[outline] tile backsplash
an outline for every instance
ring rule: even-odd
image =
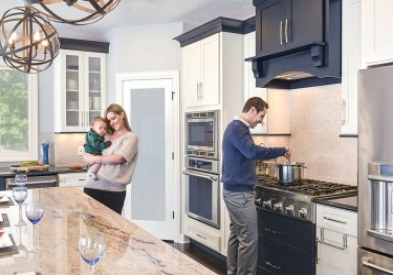
[[[78,155],[78,147],[83,146],[85,139],[85,134],[81,134],[77,133],[73,134],[67,134],[55,134],[53,144],[54,142],[54,165],[59,166],[65,166],[73,164],[77,164],[84,165],[83,157]]]
[[[266,146],[289,146],[292,151],[291,162],[304,162],[307,168],[304,171],[304,177],[313,179],[322,180],[353,185],[357,185],[357,138],[344,138],[339,136],[341,131],[341,85],[333,85],[300,89],[288,91],[290,94],[290,119],[291,137],[255,136],[254,139],[256,143],[264,142]]]

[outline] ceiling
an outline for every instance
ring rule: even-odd
[[[252,3],[252,0],[122,0],[114,11],[110,12],[101,20],[93,24],[80,26],[74,26],[67,24],[53,23],[61,37],[75,38],[94,37],[98,39],[102,38],[107,32],[114,28],[129,26],[138,26],[179,22],[183,22],[188,26],[195,27],[219,17],[226,17],[241,20],[247,19],[255,15],[255,8]],[[24,6],[24,0],[1,0],[0,17],[8,10],[18,6]],[[61,8],[59,13],[63,15],[69,13],[71,8],[64,3],[55,3],[56,6]]]

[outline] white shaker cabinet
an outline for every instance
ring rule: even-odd
[[[87,172],[80,172],[76,173],[69,173],[59,174],[59,187],[76,187],[81,190],[83,190],[84,187],[86,182]]]
[[[317,249],[317,257],[316,275],[329,275],[333,274],[338,275],[352,275],[357,274],[357,213],[353,211],[317,204],[317,222],[316,227]]]
[[[252,134],[290,134],[290,106],[289,97],[290,95],[288,90],[260,88],[256,87],[256,82],[252,70],[252,63],[249,61],[244,61],[244,104],[248,98],[256,96],[260,97],[269,103],[269,108],[264,120],[263,127],[260,123],[254,129],[250,129]],[[255,31],[244,35],[244,59],[255,56],[256,42]]]
[[[391,35],[393,32],[393,5],[391,0],[363,0],[363,27],[364,35],[363,44],[365,48],[364,53],[365,63],[370,66],[389,63],[393,63],[393,36]]]
[[[107,74],[106,63],[106,54],[80,51],[62,50],[56,59],[54,66],[54,103],[55,107],[54,118],[54,126],[55,132],[84,132],[89,130],[90,122],[93,117],[102,115],[102,110],[106,105]]]
[[[343,0],[342,3],[342,109],[341,130],[341,134],[353,135],[357,134],[357,72],[362,66],[362,62],[361,58],[362,52],[362,22],[361,18],[362,6],[362,0]]]
[[[203,105],[213,105],[219,103],[219,99],[220,65],[220,36],[218,33],[186,46],[182,48],[182,60],[183,64],[182,66],[184,75],[186,94],[186,107],[195,107]]]

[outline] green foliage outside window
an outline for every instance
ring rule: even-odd
[[[0,151],[5,151],[9,150],[16,151],[26,151],[28,147],[28,93],[27,95],[28,87],[27,75],[16,70],[0,69]]]

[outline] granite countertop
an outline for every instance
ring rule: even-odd
[[[130,221],[112,211],[74,187],[59,187],[55,188],[41,188],[28,190],[28,200],[38,200],[45,204],[45,213],[38,225],[37,232],[41,250],[35,253],[28,253],[24,259],[17,259],[17,254],[0,256],[0,269],[2,274],[12,274],[33,271],[43,274],[89,274],[89,267],[82,259],[78,251],[78,240],[80,233],[91,230],[104,232],[106,236],[106,251],[103,257],[96,265],[95,274],[210,274],[216,274],[205,267],[139,227]],[[6,213],[12,226],[3,228],[7,233],[11,234],[16,244],[22,243],[30,251],[33,241],[33,229],[28,220],[24,217],[28,225],[22,228],[13,226],[18,220],[18,209],[17,205],[9,206],[3,203],[0,207],[0,213]],[[0,194],[11,194],[10,191],[2,191]]]
[[[43,175],[49,175],[65,173],[74,173],[85,172],[88,170],[85,168],[79,170],[75,170],[71,169],[67,166],[54,166],[52,165],[48,167],[50,168],[40,171],[32,171],[27,173],[28,177],[30,175],[38,176]],[[0,177],[6,177],[13,176],[18,173],[13,171],[8,167],[0,167]]]
[[[358,205],[358,196],[356,195],[354,196],[349,196],[345,197],[345,196],[340,197],[334,196],[336,197],[327,197],[317,198],[313,200],[313,202],[329,206],[331,206],[347,210],[356,211],[357,213]]]

